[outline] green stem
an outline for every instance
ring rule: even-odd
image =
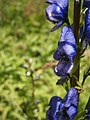
[[[80,16],[81,4],[81,0],[74,0],[74,33],[76,40],[77,48],[77,52],[74,62],[75,66],[73,66],[77,68],[76,69],[73,74],[72,79],[72,86],[77,86],[77,81],[76,83],[77,79],[79,81],[80,67],[80,51],[78,45],[79,47],[79,36],[80,22]]]
[[[33,71],[31,69],[31,74],[32,86],[32,99],[34,105],[35,102],[35,84],[33,76]]]

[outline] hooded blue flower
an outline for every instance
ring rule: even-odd
[[[74,64],[73,61],[74,58],[76,54],[76,43],[74,35],[71,28],[67,26],[66,26],[62,28],[60,40],[58,43],[58,47],[53,56],[55,60],[59,60],[59,62],[56,66],[54,70],[56,75],[65,77],[66,75],[70,73],[72,69]]]
[[[68,22],[68,17],[67,19],[68,15],[68,0],[47,0],[47,3],[49,3],[49,6],[47,7],[45,13],[46,11],[46,16],[48,20],[54,23],[58,23],[57,24],[54,28],[53,27],[51,31],[53,31],[60,27],[64,22]]]
[[[64,100],[65,102],[64,106],[66,107],[67,114],[68,114],[70,119],[72,120],[76,115],[77,113],[78,99],[78,91],[74,88],[70,88],[70,90],[69,90],[67,95],[66,95],[64,99],[66,100]]]
[[[49,106],[50,106],[50,107],[47,112],[46,115],[47,120],[73,120],[77,113],[78,103],[78,91],[74,88],[70,88],[70,89],[64,99],[59,98],[61,97],[55,96],[51,98]]]
[[[84,29],[85,41],[86,45],[89,44],[90,46],[90,7],[89,7],[86,13],[85,20],[85,31]]]
[[[83,7],[89,7],[90,5],[90,0],[84,0],[83,5]]]
[[[56,118],[57,115],[56,115],[58,111],[59,107],[59,106],[61,103],[62,99],[60,97],[56,96],[55,96],[51,98],[49,105],[50,107],[46,114],[46,116],[47,120],[57,120],[57,116]]]

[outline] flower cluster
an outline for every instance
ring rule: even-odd
[[[74,88],[70,88],[70,89],[67,94],[64,98],[64,99],[61,98],[57,96],[52,97],[49,104],[50,107],[47,112],[46,115],[47,120],[73,120],[76,114],[77,114],[78,100],[78,91]]]

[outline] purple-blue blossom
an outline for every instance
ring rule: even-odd
[[[54,23],[56,23],[58,24],[54,27],[53,27],[51,31],[53,31],[60,27],[64,22],[68,22],[68,0],[47,0],[47,2],[49,5],[46,9],[45,13],[46,11],[46,16],[48,20]]]
[[[84,33],[86,46],[88,43],[90,46],[90,6],[86,12],[85,21],[85,28]]]
[[[62,28],[60,40],[58,43],[58,47],[53,56],[55,60],[59,60],[59,62],[56,66],[54,70],[56,75],[65,77],[66,75],[70,73],[74,65],[74,64],[73,60],[76,54],[76,42],[73,32],[71,28],[67,26],[65,26]]]
[[[83,5],[83,7],[89,7],[90,5],[90,0],[84,0]]]
[[[61,97],[56,96],[52,97],[50,101],[49,106],[50,106],[46,114],[46,119],[49,120],[73,120],[77,113],[78,105],[78,91],[74,88],[70,88],[70,89],[64,98],[64,99],[59,98]]]
[[[60,97],[56,96],[55,96],[53,97],[52,97],[49,103],[50,108],[49,109],[46,114],[46,119],[49,120],[58,120],[56,119],[57,117],[56,118],[58,110],[60,104],[61,104],[62,99]]]

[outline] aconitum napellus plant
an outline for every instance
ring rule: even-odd
[[[69,18],[68,12],[69,4],[70,3],[69,0],[47,0],[46,2],[48,5],[45,11],[46,17],[49,21],[55,24],[55,25],[51,30],[51,32],[53,32],[61,27],[61,31],[60,38],[58,41],[58,44],[56,49],[54,53],[53,54],[53,58],[58,62],[54,68],[54,72],[59,78],[58,82],[57,83],[63,86],[63,84],[66,84],[66,87],[64,87],[67,93],[64,98],[59,97],[61,96],[56,96],[54,95],[50,100],[49,105],[48,103],[49,108],[46,112],[46,120],[80,120],[90,120],[90,99],[88,99],[86,106],[82,111],[79,111],[78,108],[80,100],[80,94],[82,90],[83,92],[83,86],[88,76],[90,76],[90,65],[89,67],[84,74],[83,77],[82,81],[80,83],[80,60],[83,56],[83,54],[85,51],[90,45],[90,0],[82,0],[84,1],[78,0],[73,0],[74,5],[73,16],[73,23],[70,23]]]

